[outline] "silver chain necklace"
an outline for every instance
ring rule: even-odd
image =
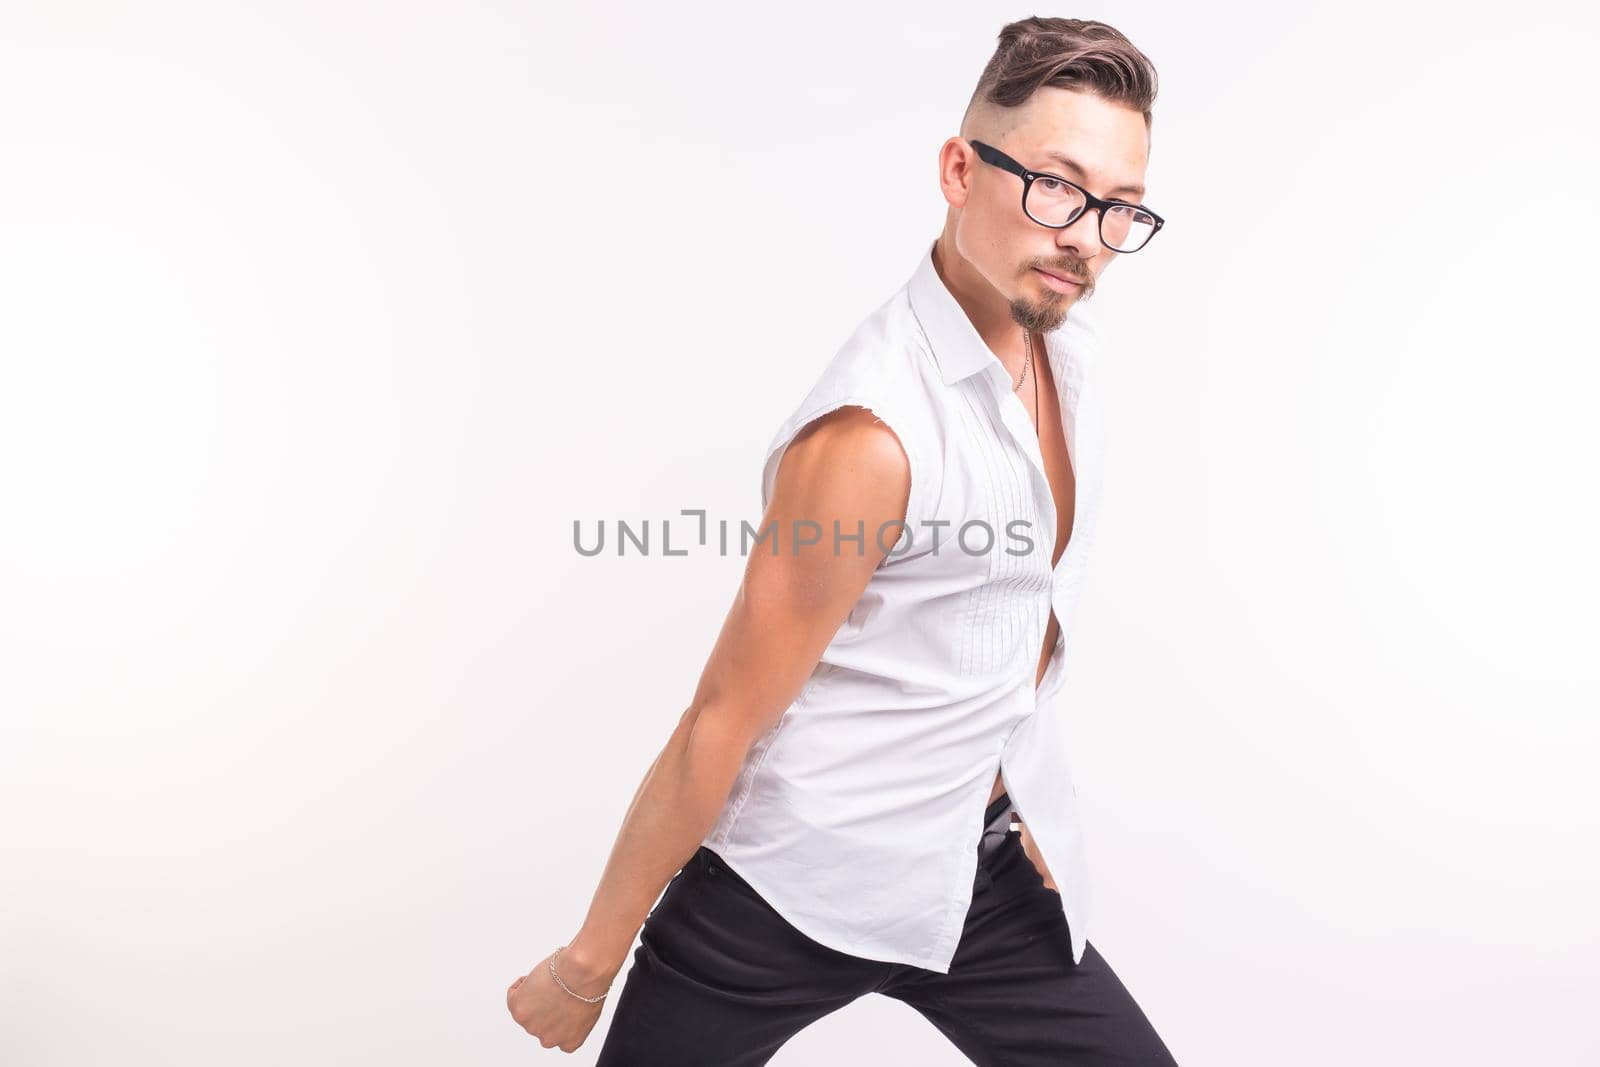
[[[1023,382],[1027,377],[1031,366],[1031,331],[1025,330],[1025,362],[1022,374],[1019,378],[1014,390],[1020,389]],[[1034,383],[1035,415],[1037,419],[1038,405],[1038,397],[1037,374],[1033,375]]]

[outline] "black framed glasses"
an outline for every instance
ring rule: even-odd
[[[1099,237],[1104,245],[1119,253],[1132,253],[1143,247],[1165,223],[1161,217],[1143,206],[1116,199],[1107,200],[1096,197],[1079,185],[1059,176],[1030,170],[1008,155],[983,142],[968,140],[984,162],[1019,176],[1023,180],[1022,205],[1025,214],[1033,221],[1048,228],[1061,229],[1071,225],[1088,209],[1096,209],[1099,216]]]

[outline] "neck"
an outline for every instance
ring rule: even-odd
[[[1008,302],[971,263],[955,251],[949,232],[945,231],[938,237],[933,250],[933,262],[935,269],[986,345],[1006,370],[1013,385],[1022,374],[1027,356],[1023,329],[1011,316]],[[1034,340],[1034,361],[1041,359],[1044,351],[1037,336]]]

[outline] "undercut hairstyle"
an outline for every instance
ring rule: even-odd
[[[999,33],[998,46],[983,71],[967,109],[982,101],[1006,108],[1022,105],[1037,89],[1047,86],[1086,92],[1141,113],[1150,130],[1158,84],[1154,64],[1117,29],[1100,21],[1034,16],[1005,25]]]

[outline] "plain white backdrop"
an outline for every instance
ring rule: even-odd
[[[1067,681],[1097,907],[1091,934],[1185,1067],[1593,1065],[1600,866],[1596,365],[1597,15],[1589,4],[1103,4],[1052,10],[974,3],[795,5],[110,4],[8,3],[0,31],[0,1044],[6,1065],[587,1064],[597,1055],[612,1008],[577,1054],[542,1049],[506,1015],[505,986],[575,932],[632,793],[689,698],[743,569],[737,554],[579,556],[572,522],[758,518],[761,447],[855,324],[904,282],[944,217],[934,165],[1004,22],[1038,12],[1110,21],[1152,57],[1161,75],[1147,198],[1170,222],[1150,249],[1113,266],[1094,298],[1107,335],[1108,494]],[[802,1031],[774,1063],[958,1065],[966,1060],[909,1007],[870,996]]]

